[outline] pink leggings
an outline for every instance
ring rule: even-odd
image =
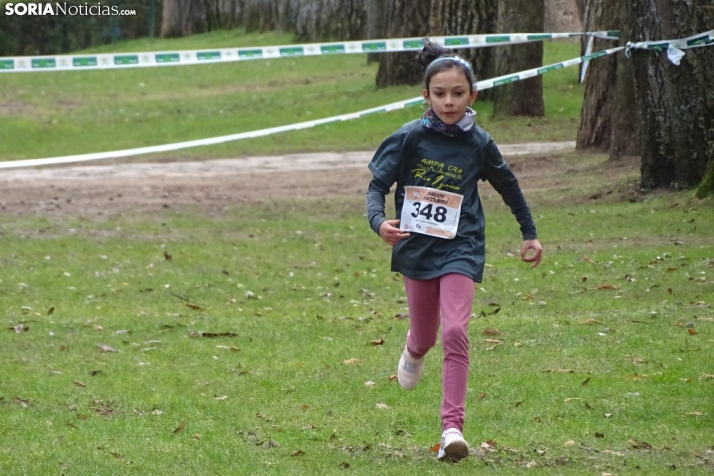
[[[464,275],[452,273],[428,280],[413,280],[404,276],[405,286],[410,316],[410,327],[407,337],[407,348],[414,357],[423,357],[436,343],[440,320],[440,309],[443,323],[442,340],[444,359],[442,374],[442,388],[443,396],[441,408],[442,424],[442,431],[453,427],[463,431],[469,362],[468,345],[468,325],[471,313],[474,293],[474,281]]]

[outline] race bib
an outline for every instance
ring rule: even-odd
[[[405,186],[405,200],[403,205],[400,223],[400,229],[406,232],[414,232],[448,239],[452,239],[456,236],[463,197],[462,195],[426,187]]]

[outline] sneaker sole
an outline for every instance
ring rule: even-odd
[[[468,445],[464,442],[456,441],[444,448],[444,455],[439,459],[443,461],[452,461],[456,462],[469,456],[469,449]]]

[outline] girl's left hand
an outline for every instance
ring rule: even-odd
[[[540,264],[542,256],[543,249],[538,239],[524,241],[521,251],[520,257],[522,261],[532,263],[531,268],[535,268]],[[531,256],[527,256],[530,250],[533,250],[535,252]]]

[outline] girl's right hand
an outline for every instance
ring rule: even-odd
[[[410,234],[404,232],[398,228],[400,220],[396,219],[394,220],[386,220],[380,225],[379,230],[379,236],[387,243],[392,246],[393,246],[397,243],[403,239],[408,238]]]

